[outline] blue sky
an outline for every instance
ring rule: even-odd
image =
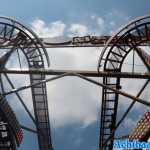
[[[148,1],[142,1],[136,0],[132,1],[128,0],[126,1],[112,0],[93,0],[75,0],[77,1],[71,0],[60,0],[62,1],[56,0],[21,0],[23,1],[17,0],[13,0],[12,2],[8,0],[2,0],[1,2],[1,6],[0,13],[3,15],[10,16],[14,17],[23,22],[27,24],[32,21],[37,17],[47,22],[53,22],[51,21],[61,20],[67,22],[86,22],[89,17],[93,14],[95,14],[102,17],[109,13],[110,13],[115,10],[116,11],[124,14],[129,17],[134,18],[138,16],[144,15],[149,13],[149,6],[150,2]],[[115,17],[112,19],[116,19]]]
[[[4,16],[14,17],[21,22],[31,28],[40,36],[54,37],[55,36],[65,36],[82,35],[81,32],[85,34],[85,35],[90,34],[96,35],[111,34],[122,25],[126,23],[130,20],[138,16],[142,16],[150,13],[150,1],[146,0],[141,1],[137,0],[99,0],[12,0],[14,1],[6,0],[1,0],[0,10],[0,14]],[[53,82],[48,84],[48,88],[50,109],[53,109],[51,114],[53,119],[52,132],[54,146],[55,150],[98,150],[99,124],[100,92],[100,88],[90,85],[78,79],[66,78],[68,79]],[[77,69],[88,69],[95,70],[97,64],[99,51],[96,49],[82,49],[78,48],[77,51],[71,49],[67,50],[64,49],[60,51],[61,49],[49,50],[49,53],[52,64],[51,68],[64,69],[68,69],[72,68]],[[25,133],[25,139],[20,149],[21,150],[31,149],[32,150],[38,150],[37,143],[35,136],[26,132]],[[124,127],[133,125],[137,118],[134,118],[136,114],[134,110],[127,121],[120,130],[121,134]],[[34,127],[26,115],[22,115],[18,115],[19,119],[26,124]],[[22,109],[19,108],[15,111],[20,111],[24,114]],[[124,106],[124,103],[120,103],[120,108]],[[126,101],[125,105],[129,105],[129,101]],[[72,109],[74,105],[77,109]],[[139,107],[138,105],[135,109],[136,111]],[[56,93],[60,90],[60,94]],[[30,106],[31,102],[27,102]],[[68,84],[72,82],[72,85]]]

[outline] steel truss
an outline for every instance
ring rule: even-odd
[[[12,19],[4,17],[0,17],[0,43],[3,49],[3,45],[11,45],[11,49],[7,53],[1,61],[3,61],[0,63],[6,63],[9,57],[14,51],[21,50],[24,54],[28,62],[29,69],[30,68],[44,68],[44,59],[46,58],[49,66],[49,59],[46,51],[44,47],[34,32],[30,30],[18,22]],[[33,120],[37,128],[37,132],[40,150],[46,150],[53,149],[52,147],[50,130],[50,126],[48,108],[47,99],[46,86],[43,82],[43,84],[39,84],[38,86],[31,87],[32,93],[33,102],[35,118],[31,117],[31,115],[28,110],[28,115],[29,113],[32,120]],[[31,76],[30,74],[30,82],[33,84],[40,81],[45,79],[45,75],[39,75],[41,74],[36,75],[32,74]],[[9,81],[9,82],[13,88],[13,84]],[[17,95],[21,101],[21,97],[17,94]],[[4,66],[0,67],[2,68],[3,67],[4,69]],[[9,80],[8,75],[7,78]],[[23,102],[22,100],[22,104],[24,104]],[[27,111],[27,106],[26,109]]]
[[[17,119],[15,114],[10,106],[3,95],[1,94],[0,97],[0,149],[4,149],[9,150],[11,149],[16,150],[17,146],[19,146],[21,144],[23,137],[23,133],[20,125]],[[1,79],[1,75],[0,78],[0,88],[2,94],[3,91],[4,93],[3,85],[3,81]]]
[[[125,59],[128,54],[131,50],[135,50],[149,71],[150,67],[150,56],[145,52],[138,47],[142,45],[142,43],[148,42],[147,43],[150,41],[150,18],[149,16],[145,16],[131,22],[120,30],[120,31],[110,38],[106,44],[102,52],[99,62],[98,67],[98,71],[100,71],[101,67],[102,66],[103,66],[103,70],[106,71],[121,72],[122,66]],[[103,88],[102,105],[101,117],[100,138],[100,142],[99,149],[102,150],[102,149],[107,150],[112,150],[113,148],[113,143],[116,129],[124,119],[126,115],[126,113],[120,122],[116,125],[116,121],[118,104],[119,95],[115,92],[111,92],[111,91],[105,88]],[[119,90],[121,87],[120,83],[120,79],[119,77],[113,78],[108,77],[104,77],[103,80],[103,84],[107,85],[108,86],[112,86]],[[120,41],[124,41],[125,46],[121,46],[119,45]],[[116,40],[112,46],[109,47],[110,44],[115,38]],[[128,113],[132,107],[133,107],[134,103],[132,103],[130,107],[127,111]],[[117,40],[116,37],[120,37]],[[141,94],[137,95],[138,96]]]
[[[3,74],[12,88],[12,90],[8,92],[2,91],[2,96],[4,97],[13,93],[15,93],[18,98],[30,117],[37,127],[36,131],[23,125],[19,125],[23,129],[31,132],[37,134],[38,137],[39,147],[40,150],[53,150],[51,135],[47,98],[46,83],[54,80],[62,78],[68,76],[73,76],[78,77],[91,83],[103,88],[102,94],[102,98],[100,130],[99,150],[113,150],[113,142],[115,138],[115,132],[116,130],[125,118],[136,102],[143,104],[150,107],[150,102],[147,101],[140,98],[141,93],[142,93],[149,82],[150,78],[149,70],[150,66],[150,57],[140,46],[149,46],[150,42],[150,16],[144,16],[133,21],[124,27],[112,37],[108,36],[98,37],[93,37],[89,36],[83,37],[78,37],[58,43],[56,42],[52,43],[48,40],[44,39],[39,39],[34,32],[30,30],[18,22],[13,19],[8,18],[4,17],[0,17],[0,41],[1,49],[10,49],[0,60],[0,74]],[[56,70],[44,69],[45,65],[44,60],[46,60],[49,67],[49,60],[48,55],[45,48],[53,48],[60,47],[58,48],[69,47],[99,47],[104,46],[98,65],[98,72],[93,71],[71,70]],[[126,72],[121,72],[122,67],[124,60],[131,50],[135,50],[147,68],[148,72],[144,73]],[[14,70],[6,69],[5,65],[12,53],[18,49],[22,51],[26,58],[29,66],[29,70]],[[126,92],[121,90],[120,79],[122,78],[132,78],[147,79],[146,83],[145,83],[136,96],[131,95]],[[11,81],[8,74],[30,74],[30,84],[16,89],[14,85]],[[122,95],[133,100],[126,112],[118,122],[116,122],[118,105],[119,95]],[[35,118],[33,116],[28,109],[18,91],[26,90],[24,89],[31,88],[32,94]],[[103,77],[103,83],[100,83],[88,77]],[[45,78],[46,75],[55,75],[57,76],[47,79]]]

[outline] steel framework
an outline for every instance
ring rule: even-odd
[[[112,150],[116,130],[120,125],[136,102],[143,104],[150,107],[150,102],[147,101],[140,98],[140,96],[149,82],[150,78],[150,56],[141,46],[150,46],[150,16],[144,16],[132,21],[111,37],[109,36],[95,37],[91,36],[81,37],[75,37],[71,39],[66,39],[60,42],[52,42],[52,39],[46,39],[38,38],[34,32],[12,18],[0,17],[0,49],[9,49],[0,59],[0,68],[1,82],[3,74],[13,90],[6,92],[2,82],[0,83],[1,87],[1,94],[2,98],[0,101],[0,106],[7,105],[12,113],[11,108],[6,102],[6,96],[15,93],[18,98],[32,120],[35,124],[37,129],[36,131],[23,125],[20,125],[16,118],[14,112],[12,117],[17,127],[13,129],[9,120],[10,119],[4,120],[10,116],[5,116],[1,111],[6,112],[0,107],[1,122],[3,121],[17,133],[21,128],[37,134],[39,146],[39,150],[53,150],[50,124],[47,97],[46,83],[58,79],[68,76],[75,76],[94,84],[103,88],[102,93],[102,101],[101,112],[100,129],[99,150]],[[45,69],[45,61],[46,59],[48,67],[50,63],[46,48],[57,48],[68,47],[104,47],[101,54],[98,64],[98,71],[67,70],[57,70]],[[147,73],[135,72],[122,72],[122,67],[125,59],[131,51],[135,51],[147,69]],[[147,80],[136,96],[134,96],[120,89],[122,86],[120,82],[121,78],[132,78],[147,79]],[[18,69],[14,70],[6,68],[6,64],[12,54],[19,49],[27,59],[29,70]],[[117,123],[117,114],[119,95],[122,95],[133,100],[131,104],[121,119]],[[22,87],[16,88],[7,74],[29,74],[30,78],[30,84]],[[34,111],[34,118],[18,92],[31,87]],[[100,83],[88,77],[103,77],[103,83]],[[9,128],[8,133],[10,134],[9,141],[12,141],[12,146],[15,140],[10,140],[13,136]],[[57,76],[47,79],[45,76],[48,75],[55,75]],[[134,62],[133,67],[134,69]]]
[[[29,69],[30,68],[44,68],[44,60],[43,56],[45,55],[46,58],[49,66],[49,59],[46,51],[44,47],[34,32],[30,30],[18,22],[12,19],[4,17],[0,17],[0,43],[2,46],[9,43],[11,46],[10,50],[1,58],[1,69],[5,67],[5,64],[13,52],[19,49],[23,52],[28,62]],[[33,104],[34,108],[35,120],[29,111],[27,111],[35,124],[37,128],[37,132],[40,150],[47,150],[52,149],[50,130],[50,126],[48,109],[47,98],[46,87],[45,83],[43,83],[36,86],[31,87],[32,92]],[[30,82],[33,84],[45,79],[45,75],[36,74],[38,75],[31,74],[33,75],[30,75]],[[9,79],[7,75],[6,74],[7,79],[13,88],[13,85]],[[21,98],[18,93],[19,100],[20,99],[21,101]],[[26,110],[28,110],[27,108],[26,106]],[[40,44],[40,49],[39,47]]]
[[[139,48],[142,44],[148,41],[149,43],[150,35],[150,17],[148,16],[143,16],[145,17],[138,18],[138,19],[131,22],[123,28],[108,40],[101,54],[100,61],[99,59],[98,71],[100,71],[102,65],[103,65],[104,72],[105,71],[121,72],[123,62],[126,57],[131,50],[135,50],[147,68],[147,69],[149,73],[150,65],[150,56],[145,52]],[[119,95],[116,93],[109,90],[105,88],[103,88],[102,107],[101,118],[100,139],[100,143],[99,148],[102,149],[109,150],[113,149],[113,140],[115,135],[115,131],[119,124],[116,124],[117,111]],[[119,77],[113,78],[107,77],[103,77],[103,82],[105,85],[112,86],[116,87],[116,89],[120,89],[121,88],[120,83],[120,79]],[[119,41],[124,41],[125,46],[121,46],[117,44],[121,42]],[[109,43],[114,40],[115,38],[116,40],[113,45],[109,47]],[[130,105],[133,107],[134,103]],[[102,64],[103,62],[104,60],[104,64]]]

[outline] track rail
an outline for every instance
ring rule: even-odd
[[[41,69],[39,68],[44,68],[44,59],[47,60],[49,66],[49,59],[46,51],[43,45],[34,32],[30,30],[18,22],[16,20],[4,17],[0,17],[0,45],[9,45],[9,48],[14,49],[14,51],[19,49],[23,52],[27,60],[30,69],[32,68],[36,68]],[[34,111],[37,130],[38,141],[40,150],[53,150],[52,145],[50,127],[49,116],[47,99],[46,86],[44,83],[37,86],[31,87],[33,102]],[[30,74],[30,81],[32,84],[40,81],[44,79],[45,79],[45,75],[36,75],[32,74],[31,76]]]
[[[105,71],[117,72],[121,72],[123,62],[126,57],[131,50],[137,50],[139,45],[140,46],[145,42],[149,43],[150,39],[150,16],[143,16],[145,17],[138,18],[138,19],[131,22],[123,28],[108,40],[101,54],[98,66],[99,73],[102,68]],[[115,134],[116,121],[117,115],[118,101],[119,97],[117,93],[109,91],[108,89],[103,88],[102,104],[101,111],[101,117],[100,136],[100,140],[99,149],[102,150],[112,150],[113,148],[113,142]],[[114,78],[108,77],[104,77],[103,80],[103,84],[107,85],[108,86],[112,86],[116,88],[116,89],[120,89],[121,87],[120,82],[120,78],[118,77]],[[124,41],[124,47],[117,43],[120,43],[120,41]],[[115,40],[115,42],[110,47],[110,43]],[[145,55],[144,51],[142,54]]]

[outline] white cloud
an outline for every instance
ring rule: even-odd
[[[33,30],[41,37],[52,37],[63,36],[66,26],[63,22],[59,20],[60,21],[56,21],[51,23],[47,25],[44,21],[40,19],[37,19],[35,20],[31,23],[32,27]]]
[[[48,24],[46,24],[43,20],[39,19],[35,19],[31,24],[31,28],[35,31],[35,33],[41,37],[53,37],[64,36],[65,30],[67,27],[68,36],[84,36],[88,34],[89,34],[90,31],[89,30],[87,26],[83,24],[79,23],[73,23],[69,26],[60,20],[52,22]]]
[[[75,78],[75,77],[71,78],[67,77],[69,78],[64,78],[61,80],[55,81],[51,83],[48,83],[48,91],[49,107],[51,111],[51,115],[55,121],[55,126],[58,126],[57,127],[66,125],[71,124],[81,124],[82,127],[86,127],[91,124],[98,120],[98,113],[100,104],[99,103],[101,102],[98,97],[100,96],[100,91],[99,87]],[[71,69],[78,70],[82,69],[89,70],[96,70],[98,56],[99,56],[98,50],[94,48],[77,48],[75,49],[70,48],[66,49],[49,49],[48,51],[52,58],[51,69]]]
[[[55,21],[53,22],[47,23],[40,19],[35,19],[31,24],[32,29],[41,37],[55,37],[67,35],[68,36],[77,36],[96,35],[111,34],[115,32],[120,26],[120,25],[124,24],[128,22],[129,18],[126,14],[120,11],[112,10],[112,11],[102,16],[100,16],[96,14],[91,15],[88,20],[84,24],[79,21],[80,22],[71,23],[70,25],[60,20]]]
[[[71,78],[68,77],[61,80],[55,81],[51,83],[48,83],[48,90],[49,108],[51,116],[52,121],[51,123],[56,127],[73,124],[80,124],[83,128],[97,121],[99,108],[99,99],[97,98],[99,94],[99,87],[97,87],[81,80],[82,79],[76,79],[75,77]]]
[[[95,13],[94,15],[91,15],[91,19],[94,20],[96,17]]]
[[[104,25],[104,19],[102,17],[98,17],[97,20],[97,24],[100,26],[98,27],[103,27]]]
[[[67,77],[69,78],[63,78],[63,79],[48,83],[48,91],[49,107],[51,118],[52,116],[52,121],[55,127],[66,126],[64,125],[75,124],[79,124],[84,128],[97,121],[98,117],[98,113],[101,100],[96,97],[100,97],[100,89],[99,87],[75,78],[75,77],[71,78]],[[99,49],[95,48],[78,48],[74,49],[70,48],[66,49],[64,48],[62,49],[58,48],[56,49],[48,49],[51,59],[51,69],[67,69],[82,70],[80,69],[89,70],[96,70],[98,57],[99,57]]]
[[[89,32],[88,27],[82,24],[76,24],[78,23],[75,24],[71,24],[70,28],[68,30],[72,36],[84,36],[88,34],[89,34]]]

